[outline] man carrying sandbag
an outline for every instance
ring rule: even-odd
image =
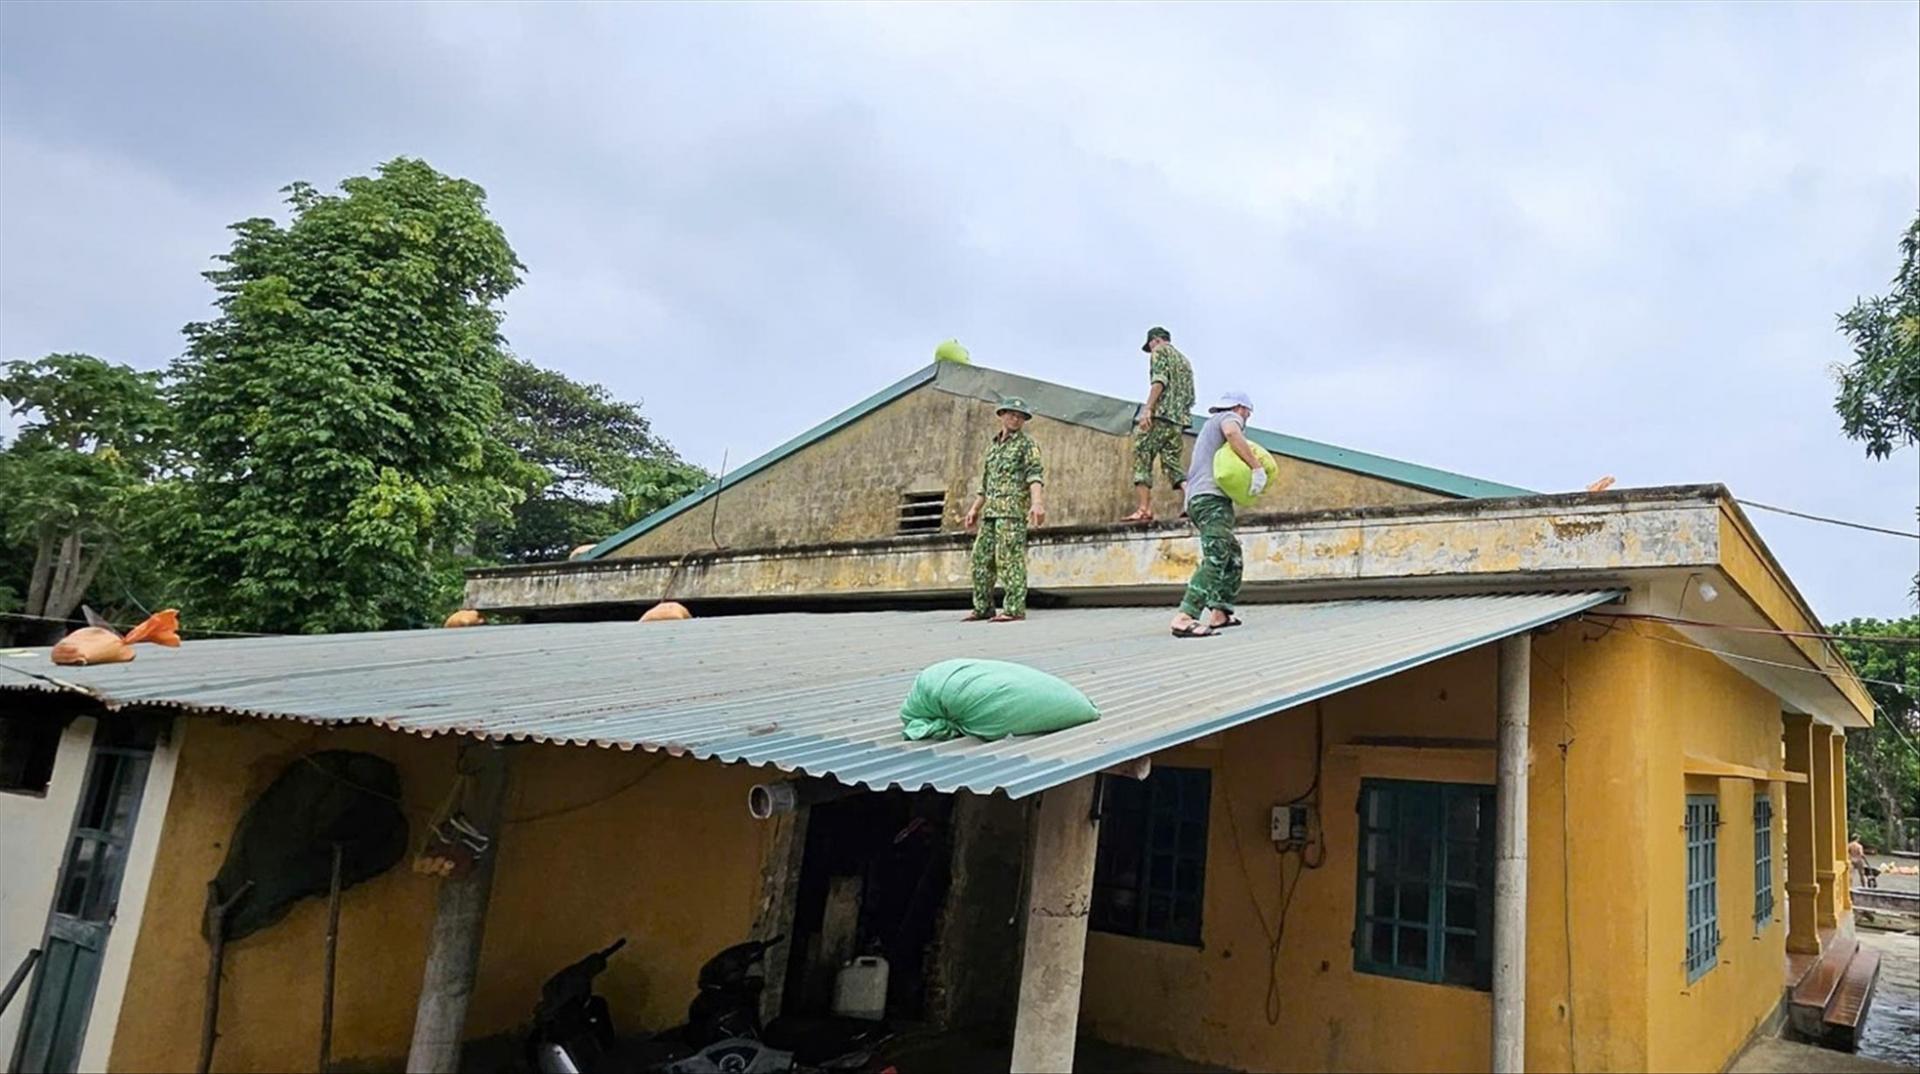
[[[1181,490],[1184,475],[1179,460],[1183,432],[1187,428],[1195,398],[1191,365],[1186,357],[1172,345],[1169,330],[1158,326],[1149,329],[1142,350],[1149,354],[1150,386],[1132,444],[1137,510],[1123,518],[1123,522],[1152,523],[1151,494],[1155,461],[1159,463],[1160,471],[1176,492]]]
[[[1264,489],[1269,475],[1244,434],[1245,423],[1251,416],[1251,404],[1245,393],[1228,392],[1209,409],[1210,417],[1198,435],[1186,479],[1186,511],[1199,533],[1202,554],[1170,629],[1176,638],[1211,637],[1216,631],[1241,624],[1232,611],[1242,580],[1243,552],[1235,533],[1234,503],[1222,490],[1214,474],[1215,456],[1225,444],[1251,469],[1251,492],[1255,497]]]
[[[967,530],[979,529],[970,557],[974,607],[965,621],[1015,622],[1026,617],[1026,540],[1029,523],[1035,527],[1045,524],[1044,469],[1038,448],[1023,427],[1032,415],[1022,398],[1008,397],[996,411],[1001,428],[988,447],[980,487],[964,518]],[[994,614],[991,595],[997,577],[1005,598],[1002,612]]]

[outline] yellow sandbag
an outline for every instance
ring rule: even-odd
[[[666,601],[655,605],[641,616],[640,621],[645,622],[684,620],[692,618],[691,614],[680,602]]]
[[[444,628],[458,628],[484,625],[485,621],[484,616],[475,610],[469,609],[462,609],[448,616],[444,622]]]
[[[941,343],[935,348],[934,355],[936,361],[943,361],[961,364],[970,364],[970,352],[956,340],[950,339]]]
[[[88,608],[85,615],[93,625],[71,632],[53,647],[50,656],[55,665],[84,666],[132,661],[136,656],[130,646],[144,642],[177,648],[181,643],[178,635],[179,619],[177,610],[169,609],[154,613],[123,637]]]
[[[1231,444],[1223,444],[1213,459],[1213,472],[1215,480],[1225,494],[1238,506],[1246,507],[1254,505],[1258,499],[1252,492],[1252,470],[1239,456]],[[1268,450],[1249,440],[1249,444],[1266,473],[1266,483],[1262,493],[1274,487],[1278,471],[1277,462]]]

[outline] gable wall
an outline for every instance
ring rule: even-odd
[[[747,549],[875,539],[896,535],[899,505],[907,491],[945,491],[947,508],[942,530],[955,532],[974,491],[988,442],[997,427],[992,403],[924,386],[758,472],[720,494],[717,514],[710,499],[608,553],[610,557],[663,556],[725,548]],[[1128,438],[1041,416],[1028,424],[1047,468],[1048,525],[1073,526],[1113,522],[1133,509],[1132,462]],[[1352,506],[1430,502],[1444,498],[1437,494],[1298,460],[1282,459],[1280,479],[1261,504],[1263,513]],[[1157,480],[1153,508],[1163,519],[1178,515],[1181,504],[1171,491]],[[1192,437],[1184,437],[1183,465],[1191,451]]]

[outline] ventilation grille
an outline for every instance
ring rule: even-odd
[[[946,493],[942,491],[929,493],[904,493],[900,504],[898,518],[898,532],[902,534],[925,533],[936,533],[941,531],[946,509]]]

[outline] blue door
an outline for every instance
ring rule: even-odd
[[[110,715],[99,718],[80,801],[59,875],[40,960],[11,1066],[19,1074],[63,1074],[76,1070],[107,941],[116,913],[120,887],[159,727],[158,721]]]

